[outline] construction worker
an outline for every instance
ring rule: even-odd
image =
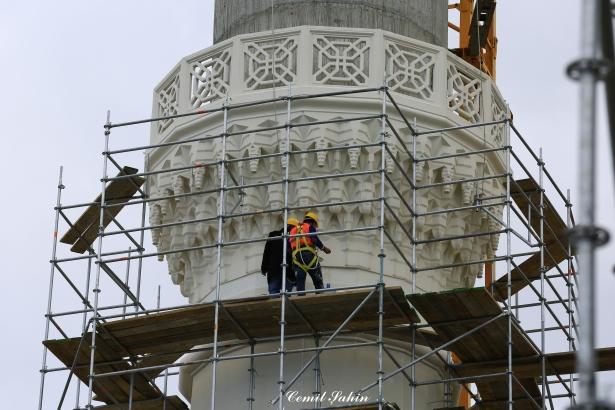
[[[315,290],[324,288],[321,268],[317,251],[318,248],[327,254],[331,254],[331,250],[323,244],[316,234],[318,231],[318,218],[316,214],[312,212],[306,212],[303,222],[291,230],[289,240],[292,251],[293,270],[295,271],[297,291],[301,291],[305,290],[306,274],[309,274],[313,282]],[[308,236],[291,237],[294,235],[301,235],[304,234],[313,234]]]
[[[261,266],[261,273],[267,277],[268,287],[269,294],[279,294],[282,287],[283,257],[283,246],[284,242],[282,236],[285,230],[281,229],[270,232],[263,252],[263,256]],[[287,248],[287,262],[288,266],[286,272],[286,292],[292,291],[296,281],[294,273],[292,269],[292,256],[289,245]],[[287,222],[286,233],[288,233],[299,224],[298,218],[290,217]]]

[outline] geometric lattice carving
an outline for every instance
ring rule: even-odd
[[[246,88],[250,90],[268,88],[290,84],[295,80],[297,72],[297,42],[293,37],[279,39],[250,42],[245,45],[244,54],[244,80]]]
[[[215,54],[207,56],[191,63],[191,86],[190,95],[191,107],[197,108],[215,100],[225,97],[229,91],[230,86],[231,56],[231,49],[226,49]]]
[[[498,121],[502,120],[506,118],[506,110],[503,103],[499,101],[499,98],[496,98],[495,91],[496,90],[492,91],[491,104],[491,111],[493,116],[492,121]],[[490,131],[491,139],[497,147],[503,145],[504,131],[505,127],[503,123],[497,124],[490,127]]]
[[[179,72],[158,92],[157,105],[158,117],[166,117],[178,114],[178,97],[180,86],[180,81]],[[173,118],[158,121],[158,133],[162,132],[166,129],[173,123]]]
[[[389,42],[386,47],[387,83],[391,90],[422,99],[430,99],[433,93],[433,77],[435,65],[435,56],[431,53],[421,51],[408,48],[396,43]]]
[[[367,40],[363,38],[333,37],[329,36],[315,36],[313,46],[313,78],[315,82],[322,84],[335,85],[358,86],[366,84],[369,76],[369,48]]]
[[[479,122],[481,117],[481,105],[480,101],[481,95],[481,82],[480,78],[473,78],[459,69],[453,64],[449,62],[447,65],[447,93],[448,105],[450,109],[462,118],[473,123]]]

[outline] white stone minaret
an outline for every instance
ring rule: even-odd
[[[447,8],[446,0],[338,0],[276,0],[272,11],[270,0],[216,0],[215,45],[182,59],[155,89],[154,116],[160,116],[216,108],[225,103],[242,104],[292,94],[311,94],[382,86],[385,81],[403,112],[423,130],[500,120],[507,112],[502,97],[489,77],[450,53],[446,48]],[[294,155],[288,164],[281,157],[268,155],[286,151],[284,131],[258,131],[227,138],[226,159],[253,158],[248,161],[231,163],[229,170],[237,182],[250,188],[228,191],[225,207],[247,216],[228,219],[224,225],[225,242],[261,238],[282,225],[282,212],[261,214],[257,211],[283,208],[283,185],[257,185],[283,179],[287,165],[290,177],[321,176],[379,169],[379,147],[355,148],[351,146],[379,143],[380,120],[376,119],[292,128],[291,143],[293,151],[345,146],[349,149]],[[150,177],[151,196],[158,197],[204,190],[211,193],[154,202],[149,210],[152,225],[201,218],[203,222],[152,230],[152,238],[159,251],[215,244],[218,235],[216,218],[220,168],[209,164],[220,159],[221,148],[219,139],[202,139],[185,145],[152,149],[147,157],[150,171],[182,167],[187,169]],[[417,163],[415,179],[419,185],[437,185],[416,191],[416,212],[463,207],[502,193],[504,189],[496,180],[445,185],[436,184],[503,173],[502,159],[495,153],[452,158],[446,155],[504,145],[504,128],[500,125],[433,134],[416,139],[416,158],[443,157],[438,160]],[[309,209],[311,205],[362,199],[365,203],[318,208],[323,230],[339,230],[379,224],[378,202],[368,202],[379,196],[379,175],[359,175],[355,177],[305,180],[290,185],[289,206]],[[321,238],[334,251],[323,260],[324,281],[334,287],[376,283],[379,275],[378,232],[363,232]],[[267,287],[260,270],[263,242],[223,248],[220,298],[225,299],[265,294]],[[352,392],[375,378],[375,346],[325,352],[321,360],[324,390]],[[212,299],[216,281],[216,249],[167,255],[170,277],[192,304]],[[291,120],[293,124],[380,114],[382,100],[374,93],[293,102]],[[418,245],[417,266],[424,267],[472,261],[492,256],[498,245],[498,236],[484,236]],[[415,230],[419,241],[494,230],[485,214],[462,210],[417,218]],[[152,143],[219,135],[224,127],[221,112],[157,122],[151,132]],[[220,362],[217,374],[217,409],[228,410],[246,409],[249,385],[248,361]],[[231,110],[228,119],[228,133],[279,126],[287,123],[284,103]],[[416,275],[416,292],[472,287],[482,265],[422,271]],[[212,375],[208,365],[182,369],[181,390],[195,409],[208,409]],[[267,409],[267,401],[277,396],[278,358],[270,357],[255,360],[257,372],[254,409]],[[410,242],[395,218],[399,219],[409,232],[413,219],[397,194],[387,187],[387,202],[394,212],[386,215],[387,230],[406,257],[411,254]],[[385,272],[386,286],[402,286],[409,294],[413,288],[411,272],[398,250],[387,244]],[[402,376],[385,384],[385,398],[405,409],[410,408],[411,388]],[[437,384],[416,389],[416,409],[443,407],[444,387]],[[386,159],[388,176],[406,198],[411,198],[409,185],[391,157]],[[389,146],[396,162],[410,175],[414,166],[397,139],[390,137]],[[421,380],[441,378],[442,363],[434,359],[416,368]],[[393,109],[387,115],[409,148],[414,145],[407,125]],[[398,343],[390,349],[399,362],[409,362],[411,345]],[[308,357],[293,355],[286,360],[287,373],[292,375]],[[305,376],[295,389],[308,395],[314,391],[314,376]],[[290,342],[288,348],[313,346],[313,339]],[[276,351],[278,343],[257,345],[257,352]],[[366,335],[340,338],[338,343],[371,339]],[[502,209],[495,205],[488,210],[501,217]],[[288,410],[310,407],[287,404]],[[240,348],[234,354],[249,353],[249,348]],[[388,357],[384,367],[393,368]]]

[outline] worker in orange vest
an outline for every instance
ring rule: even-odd
[[[331,250],[323,244],[316,234],[318,231],[318,218],[316,214],[312,212],[306,212],[303,222],[297,226],[291,229],[289,241],[292,252],[293,269],[296,277],[296,285],[297,291],[304,291],[305,287],[306,275],[309,274],[313,282],[315,290],[324,288],[321,268],[317,252],[317,248],[323,251],[327,254],[331,254]],[[295,235],[304,235],[306,234],[312,234],[310,235],[293,237]]]

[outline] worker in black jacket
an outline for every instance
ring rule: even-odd
[[[267,240],[263,253],[261,268],[261,273],[267,277],[268,287],[269,294],[279,294],[282,287],[283,241],[282,237],[283,233],[282,229],[270,232],[268,237],[272,239]],[[292,291],[296,281],[292,266],[292,258],[290,246],[287,246],[286,292]],[[295,218],[288,218],[286,233],[299,224],[299,221]]]

